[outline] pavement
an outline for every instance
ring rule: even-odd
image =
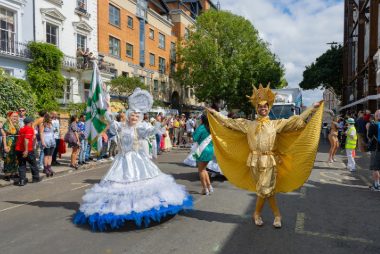
[[[279,253],[301,254],[327,253],[336,254],[379,253],[380,249],[379,231],[380,193],[368,190],[369,172],[363,164],[354,174],[345,169],[344,153],[338,153],[336,162],[331,164],[327,163],[328,144],[322,140],[312,173],[308,181],[299,190],[289,193],[276,195],[283,218],[283,229],[273,229],[273,216],[267,204],[263,211],[264,227],[255,227],[250,218],[256,202],[254,194],[234,187],[228,181],[218,180],[213,181],[215,192],[212,196],[200,195],[200,185],[196,169],[184,166],[181,161],[187,156],[188,149],[176,149],[168,153],[163,153],[156,162],[163,172],[173,175],[177,183],[184,185],[193,197],[195,206],[193,211],[184,212],[143,229],[139,229],[132,225],[127,225],[121,229],[104,232],[92,232],[88,226],[77,226],[71,223],[73,215],[78,208],[85,190],[97,183],[109,168],[109,164],[95,164],[85,170],[80,170],[46,179],[36,184],[29,184],[23,187],[11,186],[0,189],[0,253],[13,254],[25,253],[32,254],[59,253],[122,254],[126,253],[163,254],[169,253],[192,254],[237,253],[241,254],[262,253],[274,254]],[[358,154],[358,161],[365,160],[364,155]]]
[[[52,170],[54,171],[56,176],[58,176],[78,171],[74,169],[69,167],[70,164],[71,148],[67,148],[67,152],[66,153],[61,155],[61,158],[56,159],[60,164],[61,165],[52,166]],[[88,162],[88,164],[83,164],[85,165],[80,166],[78,170],[85,170],[93,167],[98,165],[105,164],[113,162],[109,159],[105,159],[100,161],[93,160]],[[4,178],[0,178],[0,188],[3,187],[11,186],[18,182],[16,178],[16,181],[10,180],[12,181],[6,181],[2,179]],[[32,180],[32,176],[30,172],[30,167],[31,166],[27,165],[27,172],[26,176],[27,176],[29,182],[33,181]],[[47,178],[45,174],[40,171],[40,176],[41,180],[43,180]],[[96,156],[91,156],[94,157]]]

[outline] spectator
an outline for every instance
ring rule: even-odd
[[[186,129],[188,140],[188,141],[191,145],[193,142],[192,140],[192,136],[194,132],[195,127],[195,123],[192,117],[188,117],[190,118],[186,121]]]
[[[26,109],[22,107],[20,107],[18,111],[19,113],[19,128],[21,129],[24,125],[24,120],[26,116]]]
[[[60,165],[60,164],[57,160],[58,149],[60,144],[60,137],[61,139],[60,132],[60,121],[57,116],[57,112],[54,112],[54,110],[51,114],[53,130],[54,130],[54,137],[56,145],[53,153],[52,160],[52,165]]]
[[[15,150],[16,143],[19,130],[19,126],[18,113],[12,111],[7,113],[7,120],[4,124],[2,130],[2,137],[4,153],[4,180],[8,181],[12,178],[18,177],[18,167],[17,158]]]
[[[70,165],[71,168],[78,169],[77,159],[79,150],[80,149],[79,134],[78,125],[77,127],[78,117],[74,115],[70,117],[70,123],[68,131],[69,140],[67,140],[68,144],[69,147],[72,148],[71,160]]]
[[[347,130],[346,133],[346,145],[345,143],[346,154],[348,159],[347,170],[348,168],[350,172],[352,172],[356,171],[356,165],[355,160],[353,156],[353,151],[355,150],[357,142],[357,134],[355,126],[355,121],[353,118],[349,118],[347,121],[348,125],[349,125]]]
[[[80,165],[87,164],[86,160],[85,162],[85,158],[87,147],[86,130],[85,119],[85,115],[82,114],[79,119],[78,124],[77,122],[79,141],[80,143],[79,160],[78,164]]]
[[[173,145],[175,148],[179,143],[179,138],[180,124],[180,120],[178,115],[176,115],[174,120],[173,123],[174,132]]]
[[[39,156],[39,160],[38,165],[39,163],[39,169],[42,171],[44,168],[44,155],[43,148],[41,143],[40,134],[40,130],[39,128],[40,126],[43,122],[44,116],[47,112],[42,110],[37,114],[39,114],[39,118],[34,121],[33,126],[35,129],[36,138],[37,142],[37,150],[38,148],[40,152]]]
[[[86,48],[86,51],[83,53],[84,67],[82,68],[87,69],[88,67],[88,58],[90,54],[89,48]]]
[[[368,147],[371,154],[370,165],[370,170],[372,171],[373,183],[371,187],[371,189],[376,191],[380,191],[380,153],[379,134],[380,114],[380,110],[376,110],[374,118],[374,121],[369,123],[368,127],[368,133],[369,147]]]
[[[56,142],[54,136],[54,128],[52,124],[52,120],[50,114],[46,113],[44,117],[43,122],[44,123],[40,124],[39,130],[41,142],[43,148],[44,156],[44,173],[45,173],[47,177],[51,177],[54,173],[52,169],[51,170],[52,156],[55,149]]]
[[[82,49],[81,48],[77,48],[76,55],[77,61],[77,65],[78,69],[83,69],[84,67],[84,56],[83,58],[84,53]]]
[[[184,136],[186,128],[186,118],[185,114],[181,114],[181,117],[179,123],[180,127],[179,128],[179,135],[178,140],[179,138],[179,144],[178,144],[180,147],[182,143],[183,146],[186,142],[184,138]]]
[[[116,157],[117,141],[117,133],[118,121],[116,120],[120,120],[120,117],[118,117],[112,121],[110,125],[110,127],[108,131],[108,138],[110,143],[109,154],[109,158],[112,160],[114,160],[115,155]]]
[[[158,156],[159,155],[161,154],[160,148],[162,133],[159,131],[156,134],[157,151]],[[161,130],[162,126],[162,118],[160,114],[159,113],[156,117],[155,127],[158,131],[159,130]]]
[[[34,150],[33,143],[35,132],[32,126],[33,119],[27,116],[24,120],[24,127],[20,129],[19,136],[17,140],[15,148],[19,164],[19,180],[18,185],[23,186],[27,183],[26,172],[26,161],[31,165],[32,179],[33,182],[39,182],[40,180],[39,172],[35,155]]]
[[[365,152],[366,150],[367,143],[366,134],[366,126],[367,122],[364,118],[364,114],[361,110],[358,115],[358,117],[356,121],[356,127],[358,139],[358,144],[360,152]]]

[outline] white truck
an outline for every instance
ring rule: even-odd
[[[279,119],[286,118],[286,119],[292,116],[301,114],[302,110],[302,93],[300,88],[286,88],[282,89],[274,89],[272,90],[276,95],[275,101],[271,110],[269,114],[270,119],[274,120],[275,119]]]

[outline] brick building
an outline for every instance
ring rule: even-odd
[[[117,75],[139,77],[149,88],[155,99],[159,100],[176,109],[185,110],[197,104],[191,90],[176,85],[171,76],[176,67],[176,44],[179,39],[187,36],[191,25],[195,23],[195,18],[204,11],[216,7],[210,0],[193,1],[167,0],[98,0],[98,53],[104,60],[113,64]]]
[[[343,68],[343,86],[342,106],[341,110],[346,111],[355,111],[365,109],[369,109],[373,111],[378,108],[380,95],[380,91],[379,87],[380,83],[378,72],[379,56],[378,50],[380,45],[379,20],[379,0],[345,0],[344,11],[344,45]]]

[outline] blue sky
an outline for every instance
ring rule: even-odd
[[[258,30],[262,38],[270,44],[271,49],[280,59],[286,70],[286,77],[290,87],[297,87],[302,79],[302,74],[306,65],[310,65],[313,61],[330,47],[326,43],[334,41],[339,42],[343,42],[343,23],[344,5],[343,0],[220,0],[222,10],[229,10],[235,14],[243,16],[249,20]],[[316,90],[314,91],[305,91],[303,94],[305,104],[309,105],[313,102],[322,99],[322,90]]]

